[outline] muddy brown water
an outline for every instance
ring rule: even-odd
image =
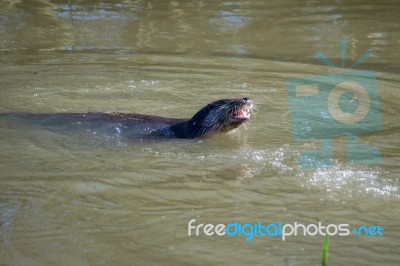
[[[196,218],[195,224],[263,223],[348,224],[350,229],[366,226],[381,226],[384,236],[331,236],[328,265],[399,265],[400,163],[400,52],[400,4],[395,1],[195,1],[4,1],[0,1],[0,112],[54,113],[59,112],[129,112],[176,117],[189,117],[208,102],[227,97],[251,97],[258,107],[250,123],[231,134],[203,140],[135,141],[89,129],[81,132],[56,131],[33,124],[0,120],[0,265],[320,265],[323,236],[292,236],[283,241],[280,237],[256,236],[247,242],[245,236],[188,236],[188,222]],[[298,140],[293,132],[297,125],[323,136],[337,125],[321,118],[326,127],[314,129],[308,122],[330,112],[322,110],[327,99],[309,98],[310,106],[293,106],[288,90],[288,81],[294,78],[334,75],[344,71],[373,71],[377,76],[368,76],[367,82],[377,94],[369,103],[375,112],[368,131],[354,121],[358,144],[368,145],[378,151],[370,162],[351,163],[352,156],[365,156],[365,150],[356,148],[355,155],[348,154],[350,137],[341,132],[331,140],[331,167],[304,168],[298,160],[305,151],[319,149],[324,142],[318,138]],[[340,44],[344,38],[348,40],[345,60],[342,68]],[[373,54],[355,67],[350,67],[368,48]],[[303,121],[291,120],[290,107],[302,113]],[[314,57],[319,50],[335,67],[323,63]]]

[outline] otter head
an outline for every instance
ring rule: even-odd
[[[185,130],[188,138],[194,138],[206,136],[216,133],[222,133],[227,132],[236,128],[250,119],[250,114],[253,107],[253,101],[249,98],[243,98],[239,99],[226,99],[220,100],[210,103],[197,112],[190,120],[186,122]]]

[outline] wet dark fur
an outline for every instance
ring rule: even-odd
[[[217,133],[223,133],[234,129],[249,119],[245,118],[238,118],[233,115],[243,108],[247,108],[247,110],[251,110],[252,106],[252,100],[248,98],[240,99],[224,99],[213,102],[200,109],[191,119],[185,119],[169,118],[149,115],[121,113],[65,113],[43,114],[17,113],[9,114],[1,114],[0,117],[7,117],[15,121],[27,121],[50,127],[56,127],[60,130],[69,129],[106,128],[124,136],[131,137],[138,137],[142,138],[147,136],[154,138],[162,137],[171,138],[195,138],[207,136]]]
[[[231,121],[230,117],[234,111],[236,111],[246,105],[252,105],[252,100],[247,98],[241,99],[225,99],[213,102],[204,107],[200,110],[189,120],[181,122],[164,129],[156,131],[156,133],[169,137],[182,138],[195,138],[202,137],[217,133],[225,133],[238,127],[248,120]]]

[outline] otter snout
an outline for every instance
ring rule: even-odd
[[[243,104],[253,104],[253,100],[250,98],[244,97],[246,98],[242,98],[241,100]]]

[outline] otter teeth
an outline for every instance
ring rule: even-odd
[[[241,111],[242,115],[242,116],[246,117],[250,117],[250,110],[247,108],[246,108]]]
[[[244,108],[242,109],[237,111],[237,112],[233,115],[237,117],[248,118],[250,117],[250,109],[246,108]]]

